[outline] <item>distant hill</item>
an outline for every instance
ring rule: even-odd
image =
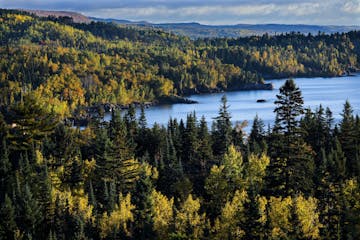
[[[187,36],[193,39],[202,38],[208,38],[229,37],[233,38],[267,34],[272,35],[293,32],[299,32],[305,34],[311,33],[313,35],[320,33],[318,32],[329,34],[339,32],[348,32],[352,30],[360,30],[360,26],[336,26],[308,25],[296,24],[292,25],[282,24],[248,24],[226,25],[205,25],[194,22],[188,23],[162,23],[158,24],[145,21],[133,21],[118,19],[107,19],[91,17],[87,17],[80,13],[67,11],[57,11],[35,10],[20,9],[22,10],[36,15],[42,17],[52,16],[59,17],[71,17],[75,23],[90,23],[91,21],[104,22],[111,22],[123,25],[141,26],[142,27],[156,28],[179,35]]]
[[[313,36],[320,32],[328,34],[339,32],[348,32],[352,30],[360,30],[360,26],[335,26],[307,25],[297,24],[293,25],[279,24],[248,24],[226,25],[205,25],[197,23],[165,23],[157,24],[143,21],[135,22],[126,20],[94,18],[90,17],[90,20],[116,23],[124,25],[133,25],[145,27],[153,27],[162,29],[162,30],[171,32],[176,34],[188,36],[193,39],[198,38],[235,37],[244,37],[256,35],[262,35],[266,33],[270,35],[293,32],[299,32],[305,34],[311,33]]]
[[[34,10],[20,9],[23,11],[31,13],[37,15],[35,16],[44,17],[52,16],[59,17],[71,17],[75,23],[90,23],[92,20],[89,18],[81,14],[76,12],[62,11],[54,11],[38,10]]]

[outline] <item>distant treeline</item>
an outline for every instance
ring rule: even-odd
[[[89,24],[75,23],[68,17],[37,17],[28,13],[11,10],[0,10],[0,105],[6,106],[20,100],[25,93],[32,92],[43,99],[49,108],[64,116],[68,116],[76,112],[81,115],[82,107],[105,103],[122,104],[153,101],[163,96],[181,95],[193,93],[240,89],[247,85],[262,84],[264,78],[273,78],[303,76],[339,76],[359,69],[360,32],[353,32],[329,35],[306,36],[294,33],[275,36],[268,35],[234,39],[205,39],[193,41],[188,38],[167,33],[157,29],[134,27],[126,27],[110,23],[94,22]]]

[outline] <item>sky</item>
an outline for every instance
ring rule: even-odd
[[[155,23],[195,22],[212,25],[237,24],[241,23],[258,24],[266,23],[295,24],[334,25],[360,25],[360,0],[252,0],[199,0],[195,1],[183,0],[70,0],[0,0],[0,8],[30,9],[53,10],[62,10],[79,12],[87,16],[106,18],[124,19],[135,21],[147,21]]]

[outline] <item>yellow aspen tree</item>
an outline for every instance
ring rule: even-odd
[[[171,225],[172,225],[174,221],[173,210],[174,200],[173,198],[169,199],[160,192],[153,190],[151,194],[152,204],[153,225],[154,229],[157,234],[159,239],[168,239],[169,237]]]
[[[291,197],[281,198],[283,197],[270,197],[269,202],[269,210],[270,230],[270,234],[269,238],[272,239],[289,239],[289,232],[291,232],[292,226],[291,219],[292,201]]]
[[[204,236],[204,231],[207,226],[205,213],[200,215],[199,211],[201,206],[199,199],[193,199],[193,196],[190,194],[183,204],[179,211],[178,210],[175,219],[175,228],[178,235],[186,237],[188,239],[200,239]]]
[[[226,203],[222,210],[220,217],[215,220],[214,230],[214,239],[241,239],[245,235],[245,231],[242,226],[246,219],[244,212],[244,205],[248,198],[246,191],[241,191],[237,190],[232,200]]]
[[[300,225],[296,227],[299,232],[299,236],[301,236],[306,239],[319,239],[320,237],[320,229],[322,225],[319,220],[319,213],[317,210],[317,205],[318,201],[316,198],[310,197],[307,199],[300,195],[295,200],[295,211],[297,219]]]
[[[100,237],[103,239],[112,234],[117,235],[115,234],[122,233],[127,236],[132,236],[129,228],[129,224],[134,221],[133,211],[135,207],[131,202],[131,195],[127,194],[124,198],[120,193],[119,200],[119,204],[115,206],[115,210],[109,214],[105,212],[100,220],[100,229],[101,227]]]

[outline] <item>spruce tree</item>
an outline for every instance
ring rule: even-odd
[[[283,191],[277,194],[295,194],[299,192],[303,192],[306,194],[310,194],[313,188],[312,178],[314,169],[313,154],[312,148],[303,141],[303,135],[301,130],[299,127],[299,118],[303,113],[303,99],[301,95],[301,92],[292,79],[286,81],[284,85],[280,88],[280,92],[277,96],[277,100],[275,101],[276,107],[274,111],[276,114],[275,130],[278,143],[283,146],[279,149],[275,150],[275,154],[272,154],[269,170],[272,170],[276,174],[280,174],[280,179],[275,176],[274,180],[277,181],[282,179],[283,182],[271,183],[273,180],[271,176],[272,172],[269,172],[270,176],[269,180],[271,185],[279,185],[284,186]]]
[[[253,122],[253,123],[249,137],[249,142],[250,150],[251,152],[255,152],[259,154],[267,149],[265,149],[264,135],[265,137],[264,125],[263,121],[259,118],[257,114],[256,115]]]
[[[5,195],[4,201],[1,205],[0,212],[0,239],[7,239],[12,240],[10,239],[15,239],[16,229],[17,231],[17,226],[15,220],[15,208],[11,200],[8,196],[9,195]]]
[[[33,194],[28,184],[26,183],[23,187],[21,195],[17,197],[19,197],[20,203],[19,209],[20,211],[18,216],[17,214],[17,221],[20,229],[26,233],[32,235],[32,236],[36,236],[36,235],[39,225],[42,221],[43,216],[42,215],[40,207],[39,209],[39,204],[37,200],[35,199]]]
[[[213,142],[213,150],[215,155],[221,156],[226,153],[226,152],[232,141],[232,137],[231,136],[232,130],[231,117],[229,111],[228,112],[229,107],[227,103],[227,98],[225,94],[221,99],[221,103],[218,116],[214,119],[212,130]]]
[[[191,175],[195,175],[199,173],[199,165],[200,165],[198,161],[199,160],[197,155],[198,153],[198,141],[197,122],[195,113],[191,114],[190,113],[187,117],[185,133],[183,137],[183,154],[181,157],[182,160],[184,165],[185,173]]]
[[[201,195],[201,192],[203,192],[204,183],[210,169],[210,166],[215,163],[213,157],[213,155],[211,145],[211,138],[208,130],[207,123],[204,116],[203,116],[200,121],[198,137],[199,144],[198,149],[198,154],[199,174],[197,179],[194,183],[194,187],[195,193]]]
[[[137,133],[135,137],[136,149],[136,157],[139,158],[143,157],[145,153],[147,150],[147,143],[149,142],[148,138],[149,134],[149,131],[147,127],[146,117],[145,114],[144,107],[145,106],[141,105],[140,117],[139,117],[137,125],[138,125],[138,130],[135,132]]]
[[[360,157],[358,153],[358,145],[356,133],[355,121],[352,108],[349,102],[347,101],[345,102],[343,111],[342,115],[342,119],[340,125],[340,130],[339,139],[341,143],[344,152],[347,160],[346,164],[347,174],[350,177],[356,177],[360,176]]]
[[[137,239],[153,239],[155,236],[153,225],[152,212],[152,204],[151,195],[154,188],[152,183],[150,177],[146,175],[145,171],[142,171],[139,179],[136,184],[134,192],[132,195],[132,203],[136,206],[135,215],[134,238]]]
[[[7,193],[11,190],[10,187],[11,170],[12,166],[9,157],[8,148],[6,142],[7,141],[3,138],[1,143],[0,154],[0,202],[3,202],[6,193]]]

